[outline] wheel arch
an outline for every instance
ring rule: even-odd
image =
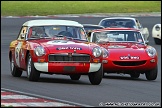
[[[28,55],[30,52],[28,49],[26,52],[25,63],[27,64]]]
[[[11,62],[12,55],[12,51],[9,51],[9,59]]]

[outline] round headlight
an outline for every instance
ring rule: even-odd
[[[156,54],[156,49],[152,47],[148,47],[146,50],[148,55],[151,57],[154,57]]]
[[[154,28],[158,31],[160,30],[160,27],[158,25]]]
[[[102,52],[101,48],[100,47],[97,47],[93,48],[92,52],[93,50],[93,54],[96,58],[97,57],[101,56]]]
[[[35,49],[35,53],[37,56],[41,56],[45,54],[45,50],[44,49],[42,46],[37,46]]]
[[[109,53],[108,50],[107,50],[104,48],[102,48],[103,54],[103,58],[104,58],[108,57]]]

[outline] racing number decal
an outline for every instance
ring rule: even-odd
[[[54,40],[52,41],[48,41],[47,44],[52,44],[50,45],[55,44],[59,44],[57,45],[61,44],[59,45],[71,43],[76,43],[72,41],[60,40]]]
[[[22,43],[23,42],[18,42],[18,44],[15,48],[15,57],[16,63],[20,68],[20,62],[19,57],[20,53],[19,55],[21,49]]]

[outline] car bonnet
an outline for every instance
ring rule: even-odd
[[[50,53],[67,53],[69,52],[74,53],[72,52],[77,53],[85,53],[83,54],[88,53],[89,55],[90,51],[90,47],[88,46],[91,46],[87,43],[78,43],[73,41],[63,40],[48,40],[50,41],[40,42],[39,44],[48,49]]]

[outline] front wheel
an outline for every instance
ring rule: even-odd
[[[35,69],[34,64],[32,61],[30,54],[28,55],[27,68],[27,77],[29,80],[30,81],[38,81],[38,80],[40,76],[40,72],[39,72]]]
[[[22,73],[22,69],[21,71],[18,67],[15,66],[13,59],[13,57],[11,57],[10,64],[10,69],[12,76],[17,77],[21,77]]]
[[[145,77],[146,75],[147,80],[155,80],[157,77],[158,67],[156,66],[155,68],[149,71],[145,72]]]
[[[91,83],[91,84],[95,85],[99,85],[101,83],[103,75],[103,65],[101,65],[100,69],[96,72],[89,73],[88,76]]]
[[[70,75],[70,78],[73,80],[79,80],[81,76],[82,75],[76,74],[72,75]]]

